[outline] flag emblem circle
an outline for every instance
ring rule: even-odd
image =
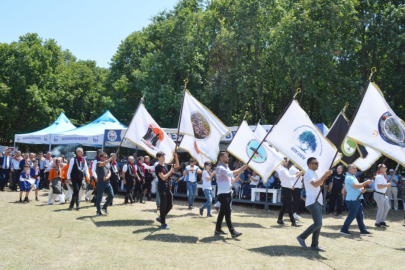
[[[395,145],[402,147],[405,147],[405,128],[398,117],[393,115],[389,112],[385,112],[380,118],[378,125],[380,135],[383,140],[390,144]]]
[[[309,126],[305,125],[299,127],[295,129],[294,138],[295,143],[296,141],[296,146],[305,154],[309,154],[313,156],[317,156],[321,155],[322,151],[322,142],[320,138],[318,133],[316,132],[314,128],[313,128]]]
[[[254,162],[258,163],[262,163],[266,162],[267,158],[267,154],[264,148],[261,145],[260,147],[254,155],[253,154],[260,144],[260,142],[254,139],[252,140],[250,140],[246,146],[246,151],[249,158],[253,155],[252,160]]]
[[[109,131],[107,137],[108,135],[108,140],[111,141],[115,141],[117,138],[117,133],[113,130],[111,130]]]
[[[154,123],[150,123],[149,125],[148,123],[148,128],[146,133],[142,138],[141,140],[150,148],[153,150],[155,150],[155,148],[159,148],[160,142],[163,141],[164,137],[164,132]]]
[[[349,157],[353,156],[356,151],[357,147],[357,146],[355,142],[351,140],[346,137],[345,137],[344,141],[341,146],[342,153],[346,156]]]
[[[191,113],[191,120],[193,128],[195,138],[198,140],[203,140],[207,139],[210,135],[210,127],[209,123],[203,114],[202,115],[199,111],[195,111]]]

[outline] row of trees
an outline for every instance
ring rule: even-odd
[[[346,102],[350,103],[349,115],[356,105],[373,66],[379,70],[375,79],[393,108],[401,116],[405,116],[405,98],[404,94],[405,72],[405,5],[398,1],[356,0],[299,0],[214,0],[210,1],[182,0],[172,10],[162,12],[152,18],[152,23],[141,31],[131,33],[122,43],[114,56],[109,69],[98,68],[94,61],[78,61],[69,51],[61,49],[54,40],[42,40],[35,34],[27,34],[11,44],[0,44],[0,141],[9,142],[17,132],[27,132],[49,125],[62,110],[78,125],[88,123],[108,108],[123,124],[128,124],[140,98],[144,95],[147,109],[162,126],[173,127],[177,125],[185,78],[189,80],[188,88],[195,97],[205,104],[227,125],[238,125],[246,110],[250,112],[249,122],[253,124],[261,119],[265,123],[273,123],[297,88],[303,89],[298,99],[313,121],[330,125]]]

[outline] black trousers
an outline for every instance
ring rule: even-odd
[[[44,181],[44,185],[43,188],[49,189],[49,181]],[[49,172],[45,172],[44,174],[44,178],[47,180],[48,180]]]
[[[118,180],[112,180],[114,181],[110,181],[111,186],[113,190],[114,195],[117,195],[118,193]],[[111,206],[113,201],[112,199]]]
[[[160,202],[160,214],[161,222],[162,224],[166,224],[166,217],[168,213],[169,213],[173,206],[173,195],[171,191],[171,190],[167,189],[159,190]]]
[[[13,174],[12,175],[13,179],[11,180],[13,180],[12,189],[13,191],[17,191],[17,185],[19,185],[19,179],[21,172],[21,170],[14,170]]]
[[[293,203],[293,213],[298,213],[300,204],[301,202],[301,193],[302,189],[296,188],[293,191],[292,189]]]
[[[136,180],[134,192],[135,200],[136,198],[136,194],[138,194],[140,198],[140,202],[144,201],[143,200],[143,183],[142,179],[141,181]]]
[[[133,197],[134,189],[134,181],[126,181],[126,191],[125,202],[123,203],[128,203],[128,199],[132,204],[134,201]]]
[[[333,213],[335,209],[336,202],[337,200],[337,208],[336,212],[337,214],[341,214],[342,212],[342,195],[340,191],[333,191],[333,189],[330,195],[329,210],[328,212],[331,213]]]
[[[145,181],[144,190],[147,190],[147,193],[150,194],[151,192],[151,186],[153,179],[153,178],[148,177],[144,179],[146,180]]]
[[[73,182],[72,180],[73,189],[73,193],[71,202],[69,207],[72,208],[74,207],[74,204],[76,204],[76,207],[79,208],[80,206],[79,196],[79,192],[81,187],[81,180],[80,183],[77,181]]]
[[[2,190],[7,186],[9,178],[10,169],[0,169],[0,182],[1,180],[0,186],[0,190]]]
[[[234,228],[231,219],[231,209],[230,205],[232,201],[232,196],[230,191],[229,193],[225,194],[220,194],[218,195],[218,199],[221,204],[219,213],[217,218],[216,229],[216,231],[221,230],[224,217],[225,217],[226,223],[230,232],[232,233],[234,232]]]
[[[48,181],[48,179],[45,179],[45,176],[44,169],[42,170],[40,170],[40,174],[39,175],[40,179],[39,188],[42,189],[43,189],[44,185],[45,185],[45,181]]]
[[[282,220],[286,209],[288,210],[288,212],[290,219],[293,224],[295,224],[295,220],[293,216],[293,199],[292,190],[288,188],[282,187],[282,188],[281,192],[283,205],[279,213],[279,215],[278,220]]]

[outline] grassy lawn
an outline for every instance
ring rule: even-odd
[[[109,208],[109,216],[95,217],[95,208],[89,203],[83,201],[81,211],[67,211],[68,205],[47,205],[47,192],[42,191],[39,202],[32,201],[27,204],[17,203],[18,193],[4,192],[0,193],[0,227],[2,231],[0,238],[0,269],[181,269],[340,269],[404,269],[405,247],[405,229],[402,225],[403,211],[391,211],[387,222],[392,226],[385,230],[374,227],[375,210],[367,210],[365,223],[374,235],[361,238],[356,224],[352,225],[353,237],[346,237],[338,234],[344,219],[325,217],[320,239],[320,247],[325,248],[328,252],[318,253],[301,248],[296,241],[296,236],[312,223],[309,215],[304,213],[301,228],[294,228],[289,225],[279,226],[276,222],[277,208],[266,212],[261,207],[251,207],[234,206],[233,221],[237,230],[244,234],[237,240],[226,237],[214,236],[216,213],[214,218],[199,217],[198,208],[189,211],[185,201],[177,201],[167,220],[171,230],[163,231],[158,229],[155,201],[144,204],[123,205],[123,198],[115,199],[116,206]],[[202,202],[197,202],[195,206],[200,206]],[[224,220],[223,228],[227,230]],[[287,214],[283,220],[287,221]]]

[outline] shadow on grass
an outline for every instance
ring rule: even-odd
[[[78,211],[76,209],[64,208],[62,209],[56,209],[52,211],[57,212],[65,212],[74,211]]]
[[[292,226],[286,225],[274,225],[270,226],[270,228],[275,229],[287,229],[291,227]]]
[[[146,228],[133,231],[133,234],[149,233],[151,234],[155,232],[161,230],[157,227],[155,228],[153,227],[151,228]]]
[[[327,259],[318,253],[309,249],[305,249],[301,247],[296,246],[280,245],[276,245],[274,246],[270,246],[262,247],[258,248],[248,249],[249,251],[254,252],[261,253],[261,254],[273,257],[278,256],[299,257],[301,257],[306,258],[311,260],[314,259],[325,260]]]
[[[162,242],[171,243],[181,243],[196,244],[198,240],[198,237],[190,236],[182,236],[174,234],[158,234],[154,235],[150,235],[144,238],[143,240],[150,241]]]
[[[159,211],[155,209],[144,209],[140,211],[145,212],[157,213]]]
[[[166,217],[170,218],[174,218],[187,217],[200,217],[200,215],[195,213],[185,213],[187,214],[177,215],[170,215],[170,214]]]
[[[221,236],[217,235],[215,235],[213,236],[204,238],[199,240],[199,242],[204,243],[210,243],[222,241],[220,242],[226,242],[225,238]]]
[[[77,220],[82,220],[91,219],[97,216],[95,215],[89,215],[91,216],[86,216],[78,217]]]
[[[269,227],[264,227],[263,225],[254,223],[233,223],[234,226],[238,228],[256,228],[265,229],[269,229]]]
[[[324,225],[323,228],[328,228],[334,230],[336,230],[338,234],[339,233],[342,227],[341,225]],[[352,223],[349,229],[350,232],[359,233],[359,229],[356,223]],[[385,231],[385,228],[380,228],[372,226],[366,226],[368,231],[372,230],[377,231]],[[343,226],[343,221],[342,224]],[[322,235],[322,232],[321,233]]]
[[[117,220],[105,221],[101,221],[93,220],[94,224],[98,227],[118,227],[137,226],[149,226],[153,224],[155,222],[151,220]]]
[[[337,231],[333,233],[327,232],[322,232],[321,230],[320,236],[332,239],[345,238],[349,240],[358,240],[360,239],[360,235],[361,234],[357,233],[352,234],[352,236],[346,236],[342,234],[339,233],[339,231]]]

